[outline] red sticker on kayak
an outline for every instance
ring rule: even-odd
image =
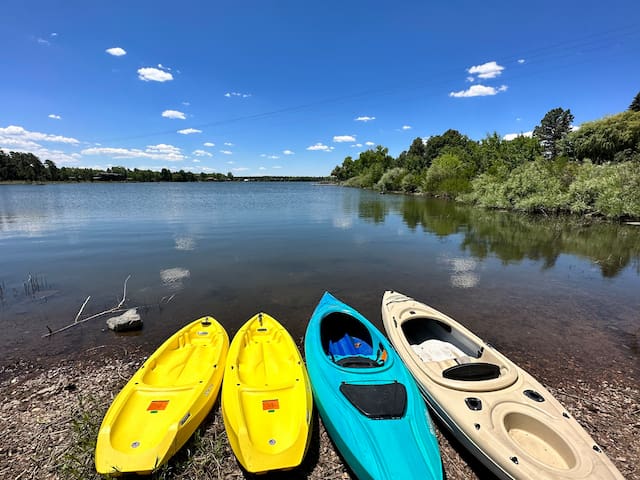
[[[272,400],[263,400],[262,402],[262,406],[263,410],[275,410],[279,409],[279,401],[278,399],[274,399]]]
[[[165,410],[169,402],[169,400],[153,400],[149,405],[147,409],[147,411],[156,411]]]

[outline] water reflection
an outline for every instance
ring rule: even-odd
[[[168,287],[173,290],[178,290],[183,288],[183,282],[190,277],[191,273],[188,269],[177,267],[174,268],[164,269],[160,271],[160,277],[162,282],[164,286]]]
[[[182,251],[194,251],[196,243],[194,238],[185,236],[175,237],[175,249]]]
[[[581,218],[568,216],[552,217],[533,216],[509,212],[484,210],[440,200],[415,197],[396,197],[396,201],[389,202],[384,198],[377,199],[373,196],[367,196],[361,203],[359,210],[360,216],[376,223],[381,223],[389,213],[398,213],[409,228],[414,231],[420,227],[426,232],[442,237],[447,237],[457,234],[461,237],[460,248],[479,260],[492,256],[501,260],[504,264],[517,263],[527,259],[541,262],[544,269],[553,267],[561,254],[568,254],[587,259],[597,265],[603,277],[614,277],[632,263],[640,274],[640,229],[633,225],[610,223],[592,223]],[[462,276],[460,282],[471,281],[469,276]],[[460,275],[471,271],[462,269]]]

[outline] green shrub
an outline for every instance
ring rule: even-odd
[[[375,186],[376,189],[382,192],[391,191],[396,191],[396,192],[401,190],[401,184],[402,180],[407,173],[406,169],[397,167],[386,171],[382,176]]]

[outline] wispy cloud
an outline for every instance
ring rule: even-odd
[[[60,165],[73,165],[78,163],[81,158],[80,154],[67,152],[57,149],[51,149],[42,145],[37,142],[45,142],[63,144],[69,146],[74,146],[81,142],[73,138],[30,131],[18,126],[10,126],[5,128],[0,128],[0,150],[32,153],[42,159],[48,159],[53,161]]]
[[[375,144],[374,142],[368,141],[364,143],[366,144],[364,145],[369,146],[374,146]]]
[[[293,155],[296,153],[292,151],[287,149],[282,152],[285,155]]]
[[[519,59],[516,61],[520,64],[524,64],[525,63],[525,59]]]
[[[37,43],[41,45],[49,46],[51,44],[50,41],[47,40],[40,37],[39,36],[36,40]]]
[[[132,149],[112,147],[96,147],[85,149],[80,152],[84,155],[100,155],[109,157],[114,159],[137,158],[146,158],[155,160],[172,161],[181,161],[186,159],[180,148],[167,144],[148,145],[145,150],[139,149]]]
[[[161,115],[165,118],[176,119],[181,119],[185,121],[186,117],[185,113],[175,110],[164,110]]]
[[[206,147],[215,147],[215,143],[209,142],[205,142],[203,145]]]
[[[509,141],[521,136],[526,137],[532,137],[533,133],[533,131],[528,131],[526,132],[514,133],[510,133],[503,136],[503,139]]]
[[[411,130],[412,128],[412,126],[408,125],[403,125],[401,128],[401,129],[406,131],[407,130]]]
[[[251,94],[238,92],[228,92],[223,95],[228,98],[234,97],[247,98],[252,96]]]
[[[126,55],[127,53],[123,48],[119,47],[113,47],[105,50],[105,52],[109,54],[110,55],[118,57]]]
[[[220,150],[220,153],[227,155],[232,155],[233,153],[232,151],[228,150]]]
[[[234,144],[230,142],[224,142],[225,147],[226,146],[230,146],[228,147],[234,146]]]
[[[372,121],[376,119],[376,117],[372,116],[360,116],[354,119],[355,121],[366,122]]]
[[[194,134],[198,133],[202,133],[202,131],[198,129],[192,128],[188,128],[186,129],[178,130],[177,133],[184,135]]]
[[[48,118],[57,120],[61,120],[62,117],[60,115],[54,114],[50,114],[49,113]]]
[[[492,96],[502,92],[506,91],[508,87],[505,84],[497,88],[490,86],[475,84],[477,85],[472,85],[469,89],[456,92],[450,92],[449,95],[450,97],[461,98],[467,97],[488,96]]]
[[[480,65],[472,66],[467,70],[469,74],[478,76],[478,78],[485,79],[490,79],[495,78],[500,75],[504,69],[504,67],[499,65],[495,61],[491,61]]]
[[[356,140],[355,136],[351,135],[339,135],[333,137],[333,142],[340,143],[351,142],[355,142]]]
[[[193,155],[194,155],[198,157],[211,157],[213,156],[211,153],[201,149],[198,149],[193,151]]]
[[[20,126],[11,125],[5,128],[0,128],[0,141],[8,142],[9,141],[32,141],[36,142],[41,141],[76,145],[80,143],[77,139],[70,137],[66,137],[58,135],[54,135],[38,132],[29,131]]]
[[[169,72],[157,68],[151,67],[145,67],[137,69],[138,78],[143,81],[147,81],[164,82],[173,80],[173,75]]]
[[[363,144],[359,143],[357,143],[350,146],[352,147],[359,148],[363,147]]]
[[[328,152],[332,151],[335,147],[328,146],[319,142],[314,145],[307,147],[306,150],[311,151],[323,151]]]
[[[238,172],[242,172],[250,170],[248,167],[238,167],[231,170]]]

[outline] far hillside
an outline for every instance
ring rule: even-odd
[[[530,136],[523,135],[507,140],[494,133],[479,141],[472,140],[462,133],[451,129],[428,139],[416,138],[408,149],[395,158],[388,154],[388,149],[382,146],[361,153],[356,160],[349,156],[331,172],[333,176],[348,186],[377,189],[381,192],[419,193],[447,198],[484,207],[546,213],[567,212],[611,218],[640,218],[640,93],[637,94],[627,111],[583,124],[577,129],[572,129],[573,115],[569,109],[556,108],[548,112]]]

